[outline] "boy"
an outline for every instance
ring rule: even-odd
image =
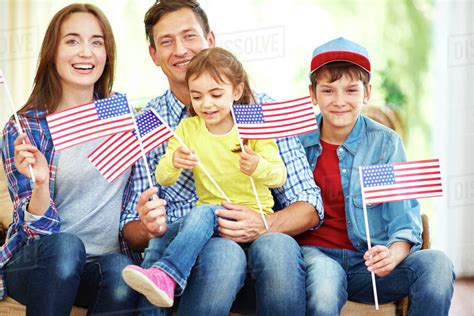
[[[304,147],[317,184],[321,188],[326,219],[318,230],[310,230],[296,237],[303,250],[307,272],[307,315],[338,315],[348,299],[369,304],[374,303],[371,281],[371,270],[376,274],[379,303],[393,302],[408,295],[410,300],[410,315],[448,315],[453,289],[454,274],[450,260],[441,252],[433,250],[420,250],[422,228],[418,201],[414,200],[386,203],[367,206],[373,248],[367,250],[358,167],[362,166],[406,161],[402,140],[396,133],[361,114],[362,106],[368,103],[371,94],[370,75],[371,68],[367,50],[358,44],[343,38],[338,38],[315,49],[312,56],[309,89],[314,104],[319,106],[321,112],[317,117],[320,130],[300,137]]]

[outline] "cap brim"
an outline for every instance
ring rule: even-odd
[[[342,61],[351,63],[360,67],[366,71],[370,74],[371,67],[370,62],[366,56],[354,52],[342,51],[331,51],[329,52],[321,53],[314,56],[311,63],[311,67],[310,74],[311,74],[315,71],[323,66],[328,64],[332,62]]]

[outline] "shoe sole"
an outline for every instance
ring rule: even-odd
[[[150,302],[156,306],[161,307],[171,307],[173,304],[173,302],[164,291],[160,289],[150,280],[141,273],[135,270],[129,269],[124,269],[122,272],[122,276],[125,281],[131,288],[140,293],[144,295]]]

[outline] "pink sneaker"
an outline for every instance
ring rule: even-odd
[[[171,307],[174,302],[174,291],[177,283],[165,272],[159,268],[155,267],[144,269],[135,265],[127,265],[122,271],[122,276],[127,284],[136,291],[142,294],[153,304],[159,307]]]

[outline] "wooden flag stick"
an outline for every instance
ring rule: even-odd
[[[135,114],[134,116],[134,111],[131,105],[128,101],[128,97],[127,99],[127,103],[129,108],[130,113],[132,116],[133,121],[136,133],[137,133],[137,138],[142,158],[144,161],[147,177],[149,184],[149,188],[153,187],[153,184],[151,174],[149,168],[148,163],[143,145],[141,136],[140,131],[137,124]],[[156,199],[158,198],[155,194],[152,199]]]
[[[16,108],[9,90],[7,83],[7,81],[4,75],[2,70],[0,68],[0,77],[3,77],[3,83],[5,86],[6,91],[9,99],[12,110],[16,123],[16,127],[19,133],[23,135],[24,132],[22,128],[18,117],[16,112]],[[36,181],[34,173],[31,165],[29,163],[28,167],[31,175],[31,179],[34,184]],[[23,144],[26,144],[25,140],[24,142],[23,140]]]
[[[362,166],[359,166],[360,183],[362,199],[363,207],[364,220],[365,226],[368,249],[371,249],[371,242],[369,228],[368,217],[365,199],[364,194],[364,189],[362,173]],[[374,271],[372,271],[371,274],[373,289],[375,306],[376,310],[379,310],[378,298]]]
[[[269,228],[264,212],[263,214],[263,209],[257,192],[253,178],[250,175],[249,177],[254,194],[256,198],[256,199],[263,222],[266,229],[267,231]],[[238,135],[239,142],[242,152],[246,153],[238,128],[236,126]],[[232,116],[234,120],[234,124],[236,127],[235,116],[233,111],[233,107],[231,107]]]
[[[224,197],[228,203],[231,203],[231,201],[228,197],[220,187],[217,182],[216,182],[205,168],[202,163],[198,160],[198,164],[206,175],[215,186],[218,190],[221,195],[224,196]],[[181,145],[186,148],[190,150],[182,140],[173,131],[173,134]],[[197,158],[194,154],[192,155]]]
[[[228,203],[231,203],[231,201],[228,197],[209,173],[201,163],[199,160],[198,164],[206,175],[215,186],[218,190],[221,195],[225,198]],[[178,141],[181,145],[182,146],[190,150],[186,145],[180,138],[168,125],[165,120],[162,119],[155,110],[151,109],[160,120],[173,135]],[[197,158],[194,154],[192,155]]]

